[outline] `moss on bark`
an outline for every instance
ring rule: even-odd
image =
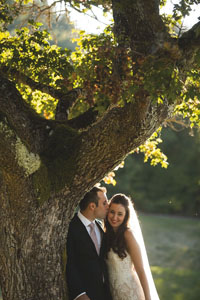
[[[49,198],[51,191],[51,186],[49,178],[48,173],[47,167],[42,163],[40,168],[37,172],[33,174],[33,185],[37,200],[38,200],[39,205],[41,205]]]
[[[60,191],[65,185],[71,186],[70,185],[73,180],[76,169],[78,152],[79,152],[79,145],[80,141],[78,132],[65,125],[58,125],[51,135],[47,146],[45,151],[41,154],[41,158],[46,168],[47,172],[45,175],[46,181],[48,181],[50,185],[50,190],[56,192]],[[44,170],[40,173],[46,172],[44,168]],[[48,180],[46,179],[48,175]],[[44,183],[41,185],[44,186]],[[49,188],[46,189],[49,191]]]

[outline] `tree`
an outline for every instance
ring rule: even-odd
[[[6,30],[7,25],[21,9],[23,1],[3,1],[0,10],[1,21],[0,114],[0,282],[4,300],[19,299],[39,300],[66,299],[63,256],[69,222],[77,205],[84,194],[127,156],[129,152],[143,144],[174,111],[191,118],[192,125],[199,122],[199,76],[200,54],[199,48],[200,22],[186,32],[177,35],[172,29],[190,10],[191,5],[200,1],[182,1],[176,6],[172,17],[159,15],[159,4],[163,5],[164,1],[129,0],[95,1],[64,1],[77,9],[92,9],[91,5],[102,5],[105,11],[112,8],[115,24],[98,36],[82,36],[79,49],[73,53],[55,46],[50,46],[48,42],[49,36],[45,30],[40,30],[39,25],[31,21],[30,28],[26,27],[18,31],[16,36],[11,37]]]
[[[199,158],[200,146],[199,131],[193,130],[195,136],[191,136],[186,129],[179,131],[175,131],[168,127],[162,129],[162,140],[163,138],[162,150],[168,157],[169,164],[167,169],[161,168],[158,166],[153,167],[148,163],[144,163],[144,158],[142,153],[135,153],[127,157],[123,168],[117,171],[115,178],[117,184],[115,187],[111,185],[108,186],[108,195],[112,195],[118,191],[130,195],[134,202],[136,210],[142,211],[146,213],[154,213],[183,215],[193,217],[199,217],[200,195],[199,191],[200,187],[199,182],[199,176],[200,162]]]
[[[13,35],[15,34],[15,30],[23,27],[28,26],[28,22],[30,19],[36,22],[40,22],[44,25],[39,28],[42,30],[48,28],[48,31],[52,37],[50,41],[51,44],[56,44],[61,47],[70,49],[74,50],[77,45],[72,40],[78,37],[78,35],[75,31],[74,25],[69,19],[68,15],[56,11],[55,5],[49,6],[47,0],[41,2],[39,1],[35,1],[27,6],[23,6],[20,10],[20,14],[15,17],[14,20],[8,27],[9,32]]]

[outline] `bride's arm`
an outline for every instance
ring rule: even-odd
[[[138,243],[137,242],[132,233],[131,230],[127,229],[124,234],[125,239],[127,247],[128,252],[130,255],[136,271],[140,280],[145,296],[145,300],[151,300],[150,294],[150,290],[145,270],[143,263],[141,250]]]

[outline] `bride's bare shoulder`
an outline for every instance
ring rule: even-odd
[[[127,245],[135,243],[136,241],[132,231],[128,228],[124,233],[124,237],[127,244]]]
[[[124,233],[125,240],[134,238],[132,231],[128,228],[127,228]]]

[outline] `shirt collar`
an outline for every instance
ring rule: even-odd
[[[78,216],[79,218],[85,226],[86,227],[90,225],[90,223],[94,223],[95,225],[95,220],[92,222],[88,219],[79,211],[78,212]]]

